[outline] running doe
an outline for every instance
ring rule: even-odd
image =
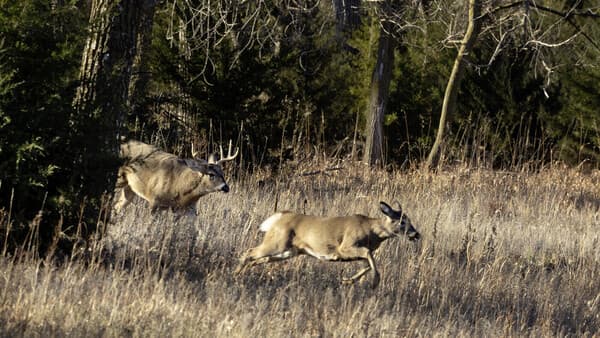
[[[286,211],[273,214],[260,225],[260,230],[266,233],[261,245],[247,251],[241,258],[235,272],[240,273],[247,267],[262,263],[287,259],[302,254],[307,254],[322,260],[337,261],[345,261],[364,260],[368,262],[367,266],[359,271],[351,277],[342,279],[344,283],[352,283],[360,278],[370,270],[373,274],[373,289],[377,286],[380,278],[371,253],[387,238],[404,234],[412,241],[418,240],[420,235],[400,208],[395,210],[384,202],[380,202],[380,207],[383,214],[382,218],[372,218],[362,215],[358,215],[335,217],[324,217],[299,214]]]

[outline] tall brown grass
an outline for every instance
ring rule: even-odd
[[[278,337],[287,336],[364,337],[427,336],[598,336],[600,305],[600,172],[582,173],[574,169],[554,168],[537,173],[523,173],[460,169],[434,174],[417,171],[387,172],[345,163],[340,170],[275,178],[249,176],[231,184],[230,194],[213,194],[203,198],[198,217],[178,216],[166,211],[152,216],[141,201],[109,224],[104,237],[75,252],[73,257],[53,262],[24,254],[0,257],[0,335],[21,337],[58,336],[230,337],[235,336]],[[349,286],[340,284],[340,276],[352,274],[362,262],[323,262],[307,256],[255,267],[236,277],[232,272],[241,253],[261,240],[257,225],[277,208],[322,215],[358,213],[378,215],[378,201],[400,202],[423,237],[417,245],[397,237],[382,244],[375,256],[382,278],[379,288],[370,290],[367,277],[364,282]]]

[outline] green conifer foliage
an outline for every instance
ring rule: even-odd
[[[69,156],[72,145],[69,140],[72,134],[71,103],[82,45],[82,12],[71,1],[53,8],[49,1],[35,0],[5,1],[0,4],[0,181],[0,208],[7,208],[13,195],[13,217],[19,221],[30,220],[45,205],[45,211],[56,210],[60,192],[64,187],[73,162]]]

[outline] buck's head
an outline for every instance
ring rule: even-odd
[[[229,187],[226,182],[224,177],[223,168],[219,165],[207,162],[206,160],[186,159],[185,162],[188,167],[198,174],[202,182],[202,186],[206,188],[207,192],[217,191],[221,191],[226,193],[229,192]]]
[[[385,215],[387,219],[389,225],[389,229],[394,235],[398,235],[403,234],[407,235],[409,240],[414,241],[420,239],[420,235],[418,231],[412,225],[410,220],[407,215],[403,213],[400,206],[398,210],[394,210],[394,209],[384,202],[380,202],[380,206],[381,210]]]
[[[229,187],[225,181],[224,174],[222,167],[222,162],[230,161],[236,158],[239,152],[239,148],[235,150],[235,154],[231,155],[232,145],[231,141],[229,141],[228,155],[224,156],[222,147],[220,147],[220,157],[218,161],[213,154],[210,155],[208,161],[197,159],[198,153],[194,151],[193,142],[192,145],[192,155],[195,159],[188,162],[188,166],[192,169],[200,173],[205,186],[212,187],[216,191],[229,192]]]

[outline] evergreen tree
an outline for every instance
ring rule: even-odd
[[[71,106],[82,43],[83,16],[73,1],[52,8],[50,2],[41,0],[5,1],[0,6],[0,178],[2,182],[0,189],[0,208],[7,208],[12,203],[13,218],[19,223],[31,220],[38,211],[44,209],[44,219],[48,220],[48,224],[56,221],[59,204],[64,203],[60,193],[69,184],[68,178],[73,165],[72,150],[73,145],[69,139],[73,122]],[[46,235],[51,231],[42,229],[41,234]]]

